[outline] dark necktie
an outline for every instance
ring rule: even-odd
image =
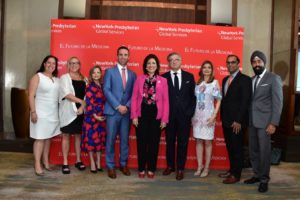
[[[179,81],[176,71],[174,74],[174,84],[176,93],[180,92],[179,91]]]
[[[253,96],[255,94],[258,83],[260,76],[258,75],[257,74],[256,79],[254,83],[254,85]]]

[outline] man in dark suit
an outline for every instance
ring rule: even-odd
[[[135,73],[127,68],[127,64],[129,60],[129,49],[124,46],[120,46],[117,51],[117,57],[118,61],[117,65],[113,67],[106,70],[104,78],[104,82],[103,89],[106,100],[104,109],[104,113],[106,116],[107,131],[106,144],[106,163],[108,170],[108,177],[112,178],[112,179],[116,178],[115,163],[115,143],[117,134],[119,133],[120,143],[120,170],[124,175],[129,176],[130,172],[127,166],[128,154],[128,149],[130,122],[130,114],[131,98],[133,89],[133,85],[135,81],[136,77]]]
[[[265,67],[266,65],[266,57],[264,53],[260,51],[254,51],[251,56],[250,61],[255,75],[252,79],[253,92],[251,106],[250,105],[249,136],[249,148],[250,158],[254,174],[252,178],[244,181],[244,183],[249,184],[260,182],[258,189],[259,192],[268,192],[268,187],[271,158],[271,135],[275,133],[276,128],[279,124],[283,103],[283,99],[282,82],[279,76],[267,71]]]
[[[184,177],[184,169],[187,156],[188,141],[190,132],[191,123],[191,119],[194,113],[196,103],[195,94],[194,96],[195,81],[193,75],[181,69],[181,56],[177,53],[173,52],[168,55],[167,59],[171,70],[163,75],[168,81],[169,99],[170,108],[169,115],[169,122],[166,129],[166,136],[167,150],[166,154],[167,160],[167,168],[164,170],[163,175],[168,175],[177,169],[176,178],[178,180],[182,180]],[[177,139],[177,152],[176,167],[175,164],[175,147],[176,137]]]
[[[251,94],[252,90],[251,83],[251,78],[245,75],[240,72],[239,67],[240,60],[238,56],[234,55],[227,55],[226,65],[230,75],[224,78],[222,82],[222,97],[221,108],[221,117],[224,136],[228,153],[230,164],[230,169],[226,172],[218,175],[220,176],[218,177],[225,178],[222,183],[227,184],[231,184],[239,182],[243,166],[243,138],[245,130],[248,124],[248,111],[251,99]]]

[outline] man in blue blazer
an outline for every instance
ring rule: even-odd
[[[279,124],[283,105],[283,99],[282,82],[279,76],[266,70],[266,57],[264,53],[260,51],[254,51],[250,59],[253,70],[256,76],[252,77],[252,83],[253,91],[252,100],[250,108],[249,121],[249,148],[250,158],[254,174],[252,178],[245,180],[244,183],[249,184],[253,184],[257,182],[260,182],[258,189],[259,192],[268,192],[268,187],[271,158],[271,135],[275,133],[276,128]]]
[[[120,46],[117,51],[117,58],[118,62],[116,66],[106,70],[104,78],[104,82],[103,89],[106,100],[104,109],[104,113],[106,116],[107,127],[106,150],[106,163],[108,170],[108,176],[113,179],[116,178],[115,163],[115,146],[116,136],[119,132],[120,144],[120,170],[124,175],[129,176],[130,172],[127,166],[128,154],[128,150],[130,122],[130,112],[131,98],[134,84],[136,77],[135,73],[127,68],[127,64],[129,59],[129,49],[124,46]]]

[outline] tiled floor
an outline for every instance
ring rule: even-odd
[[[0,199],[10,200],[21,199],[84,199],[92,200],[99,199],[140,199],[144,200],[151,199],[182,199],[229,200],[262,199],[271,200],[282,199],[286,200],[291,199],[300,199],[300,163],[283,163],[278,166],[272,166],[270,188],[269,193],[261,194],[257,192],[257,185],[246,185],[241,182],[234,185],[225,185],[221,183],[221,179],[216,176],[221,171],[211,171],[209,176],[203,179],[193,176],[193,171],[187,171],[183,181],[176,181],[173,174],[166,177],[161,175],[161,169],[153,180],[147,179],[138,179],[136,170],[132,170],[132,176],[126,177],[119,173],[117,179],[113,180],[108,178],[105,172],[95,174],[91,174],[88,169],[82,172],[80,172],[72,166],[70,175],[63,175],[60,170],[60,166],[55,166],[55,171],[47,172],[44,177],[38,177],[34,174],[33,165],[33,156],[29,153],[22,153],[0,152]],[[245,169],[243,173],[243,179],[251,177],[251,169]]]

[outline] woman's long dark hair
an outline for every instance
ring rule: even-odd
[[[52,55],[49,55],[45,57],[42,62],[39,69],[36,73],[43,72],[45,71],[45,67],[44,64],[51,58],[53,58],[55,61],[55,69],[52,73],[53,76],[56,77],[57,77],[58,71],[58,61],[57,57],[56,57]]]

